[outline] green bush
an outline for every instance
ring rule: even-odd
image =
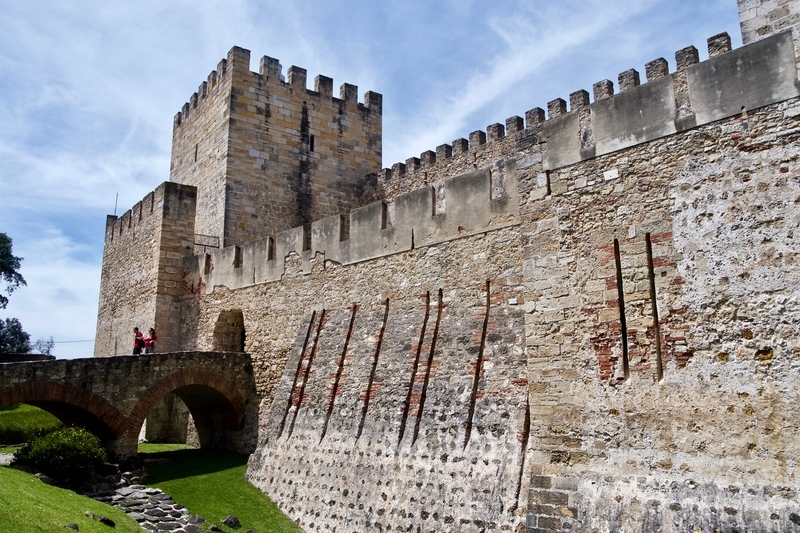
[[[18,404],[13,406],[0,410],[0,445],[18,444],[31,441],[64,426],[58,419],[46,411],[30,405]]]
[[[92,477],[96,469],[106,462],[107,456],[98,438],[91,433],[81,428],[75,427],[68,427],[60,429],[34,440],[19,450],[14,455],[14,463],[28,466],[59,481],[72,486],[77,486]]]

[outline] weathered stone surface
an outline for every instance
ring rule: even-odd
[[[88,424],[119,455],[136,455],[140,427],[150,411],[169,395],[176,392],[194,415],[194,421],[200,435],[201,444],[208,446],[224,446],[247,453],[254,449],[257,437],[257,419],[258,399],[250,355],[234,353],[227,354],[184,352],[175,354],[153,354],[138,356],[65,360],[4,364],[0,365],[0,407],[29,402],[52,402],[69,405],[71,409],[57,411],[65,422]],[[144,485],[132,485],[127,489],[134,498],[146,498]],[[137,476],[126,471],[122,476],[131,481]],[[135,465],[134,457],[126,462]]]
[[[198,170],[196,216],[163,216],[171,246],[203,228],[214,228],[228,246],[207,255],[163,249],[164,269],[148,274],[170,298],[147,309],[101,307],[98,334],[108,351],[123,321],[164,319],[183,350],[245,350],[252,355],[254,381],[261,403],[259,445],[250,462],[248,477],[306,530],[533,531],[787,531],[796,526],[799,500],[794,460],[800,453],[800,368],[798,240],[800,105],[796,80],[797,42],[781,29],[798,26],[800,2],[739,0],[744,42],[759,41],[731,52],[724,34],[710,39],[711,59],[700,63],[696,47],[680,49],[672,75],[663,59],[647,64],[644,86],[634,69],[622,74],[616,96],[611,82],[597,83],[592,105],[584,91],[572,94],[570,113],[561,98],[526,115],[526,129],[517,120],[482,131],[366,178],[353,169],[378,164],[377,106],[354,118],[356,87],[345,85],[336,104],[357,132],[325,139],[326,147],[342,142],[343,168],[311,167],[311,129],[296,129],[298,97],[329,100],[333,85],[320,77],[317,94],[304,94],[305,71],[295,68],[287,85],[276,82],[277,61],[262,61],[265,85],[250,91],[249,53],[237,48],[176,120],[173,177],[187,184]],[[231,127],[206,111],[214,84],[231,86]],[[108,250],[109,289],[126,295],[127,267],[112,271],[127,251]],[[108,224],[115,239],[137,230],[149,240],[156,232],[125,216]],[[231,195],[202,180],[234,173],[243,177]],[[265,124],[278,128],[268,142],[256,147],[237,133],[262,131]],[[275,201],[256,201],[260,191],[282,179]],[[279,227],[259,230],[249,218],[279,220]],[[162,248],[148,244],[155,265]],[[224,156],[192,161],[194,153]],[[321,186],[310,194],[311,174]]]

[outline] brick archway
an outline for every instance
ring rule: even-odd
[[[160,380],[143,394],[129,416],[128,435],[138,435],[144,421],[152,409],[156,406],[169,394],[173,393],[184,401],[192,414],[199,432],[203,431],[203,427],[212,424],[213,416],[218,416],[221,424],[225,430],[238,431],[241,427],[245,416],[246,400],[234,383],[219,374],[200,368],[183,369]]]
[[[71,385],[54,382],[28,382],[11,385],[0,390],[0,408],[6,407],[20,403],[26,403],[42,408],[66,423],[84,426],[103,440],[117,440],[124,434],[128,426],[128,419],[104,398],[88,391]]]

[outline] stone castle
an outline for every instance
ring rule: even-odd
[[[593,100],[584,89],[529,111],[382,170],[382,96],[344,83],[335,97],[331,78],[317,76],[310,91],[305,69],[291,66],[284,80],[278,60],[264,56],[253,73],[249,51],[234,47],[174,118],[170,178],[122,216],[107,218],[95,356],[129,354],[132,325],[157,327],[162,352],[250,353],[258,401],[258,429],[241,448],[252,452],[247,476],[306,531],[665,531],[800,531],[800,330],[800,143],[800,0],[738,0],[744,46],[733,51],[726,33],[708,39],[709,60],[701,62],[694,46],[677,51],[673,73],[663,57],[645,64],[645,84],[635,69],[624,73],[593,85]]]

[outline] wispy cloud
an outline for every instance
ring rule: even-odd
[[[511,94],[530,91],[524,82],[535,83],[532,78],[542,73],[543,68],[606,33],[651,7],[656,0],[619,2],[609,9],[607,2],[558,3],[558,7],[551,5],[534,10],[520,11],[490,19],[485,27],[503,43],[502,49],[490,56],[484,57],[472,68],[470,76],[462,82],[462,87],[439,101],[419,113],[413,123],[407,124],[408,130],[398,134],[399,142],[387,151],[389,156],[397,154],[411,155],[468,133],[468,126],[475,114]],[[506,117],[497,117],[500,121]]]
[[[95,251],[86,245],[77,244],[60,230],[45,224],[33,224],[32,228],[21,234],[37,234],[35,238],[13,240],[14,254],[23,257],[22,270],[28,285],[15,291],[6,310],[7,316],[18,317],[24,328],[31,336],[31,341],[52,336],[58,342],[53,353],[58,357],[90,357],[93,352],[93,342],[71,343],[59,342],[94,339],[95,323],[90,310],[96,313],[100,270]]]

